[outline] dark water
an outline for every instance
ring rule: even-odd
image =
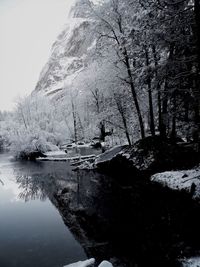
[[[0,267],[7,267],[60,267],[78,260],[87,259],[83,249],[75,239],[68,228],[64,224],[58,211],[48,198],[48,191],[46,195],[46,190],[53,190],[51,186],[54,186],[50,177],[52,172],[56,176],[56,170],[50,166],[47,168],[40,165],[32,164],[22,164],[10,161],[7,155],[1,155],[0,158]],[[40,186],[45,187],[45,191],[41,189]]]
[[[9,155],[0,155],[0,267],[60,267],[70,263],[94,257],[98,263],[105,259],[110,261],[117,267],[144,267],[148,266],[171,267],[181,266],[179,260],[183,258],[200,255],[200,211],[199,204],[193,201],[190,196],[182,192],[177,193],[142,180],[136,180],[132,177],[123,176],[111,178],[94,172],[73,172],[67,162],[46,162],[36,163],[26,162],[22,163],[10,161]],[[133,183],[129,184],[131,178]]]

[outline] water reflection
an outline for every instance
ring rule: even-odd
[[[163,189],[158,185],[145,184],[139,180],[135,180],[133,185],[129,186],[123,187],[111,178],[103,175],[91,172],[81,172],[74,173],[66,163],[52,162],[44,162],[39,165],[35,164],[26,166],[25,171],[23,164],[21,169],[18,168],[16,174],[17,182],[22,190],[20,197],[27,200],[39,198],[43,200],[48,197],[58,210],[62,217],[64,222],[85,250],[88,258],[93,257],[97,259],[97,263],[105,259],[112,261],[115,266],[125,266],[129,267],[136,266],[140,267],[147,266],[169,266],[171,267],[180,265],[177,259],[187,256],[198,254],[200,250],[200,232],[199,228],[200,222],[200,208],[189,196],[182,192],[180,193],[172,192],[167,189]]]
[[[66,181],[66,179],[70,181],[71,170],[69,172],[70,166],[66,164],[50,162],[46,163],[40,163],[24,162],[22,163],[16,163],[14,167],[14,174],[16,178],[16,182],[18,183],[20,191],[19,198],[26,201],[32,200],[39,199],[43,201],[47,198],[51,198],[55,192],[58,192],[62,187],[62,183]]]
[[[49,193],[50,194],[51,194],[57,189],[57,185],[55,182],[55,178],[50,176],[48,178],[46,177],[35,175],[31,176],[27,175],[22,175],[24,176],[17,175],[16,178],[16,182],[19,183],[20,186],[19,187],[21,191],[18,198],[23,199],[26,201],[32,200],[39,199],[43,201],[46,200],[47,196],[47,195],[46,191],[48,187]]]
[[[48,196],[58,192],[59,185],[64,178],[60,172],[48,165],[25,163],[10,162],[9,158],[5,155],[0,155],[0,178],[4,184],[0,183],[0,266],[5,267],[17,267],[21,266],[32,267],[61,267],[74,261],[86,259],[86,255],[80,245],[74,238],[70,231],[64,224],[58,212],[49,200]],[[58,173],[60,178],[58,184],[56,178]]]

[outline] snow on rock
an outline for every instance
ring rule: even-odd
[[[90,266],[95,263],[95,259],[93,258],[83,261],[81,261],[67,265],[63,266],[66,267],[85,267]]]
[[[111,160],[121,152],[125,146],[116,146],[112,148],[105,152],[96,158],[98,159],[95,160],[95,164],[99,165],[97,164],[101,163],[106,162]]]
[[[193,257],[195,258],[186,259],[182,260],[182,266],[185,267],[200,267],[200,257]]]
[[[110,262],[106,261],[102,261],[100,265],[98,266],[101,267],[113,267],[113,266]]]
[[[64,266],[65,267],[85,267],[93,265],[95,263],[95,259],[93,258],[90,259],[85,261],[81,261],[74,263]],[[110,262],[106,261],[102,261],[98,267],[113,267],[113,266]]]
[[[163,171],[166,171],[174,169],[182,169],[184,165],[187,169],[193,168],[198,164],[200,160],[200,154],[192,147],[186,147],[171,143],[170,140],[164,140],[158,136],[153,137],[149,136],[141,140],[136,141],[131,147],[127,146],[119,146],[111,149],[97,158],[95,162],[97,167],[103,170],[112,172],[113,169],[117,172],[122,169],[130,171],[135,175],[148,174],[146,175],[153,174]]]
[[[181,171],[172,171],[160,173],[156,174],[151,177],[151,181],[154,181],[162,184],[163,185],[175,190],[184,190],[192,193],[192,194],[194,198],[199,198],[200,196],[200,168],[196,169]]]

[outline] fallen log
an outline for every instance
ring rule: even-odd
[[[63,158],[65,157],[59,157],[61,158],[58,157],[54,158],[56,157],[52,157],[40,158],[42,157],[37,158],[37,160],[42,161],[65,161],[63,162],[68,161],[70,162],[73,161],[71,162],[75,161],[79,161],[84,160],[82,161],[94,159],[97,156],[95,155],[87,155],[85,156],[81,156],[69,157]]]

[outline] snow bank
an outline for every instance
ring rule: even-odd
[[[172,171],[160,173],[156,174],[151,177],[151,181],[154,181],[162,184],[163,185],[175,190],[184,190],[193,193],[193,197],[195,198],[199,198],[200,196],[200,168],[196,169],[183,171]]]

